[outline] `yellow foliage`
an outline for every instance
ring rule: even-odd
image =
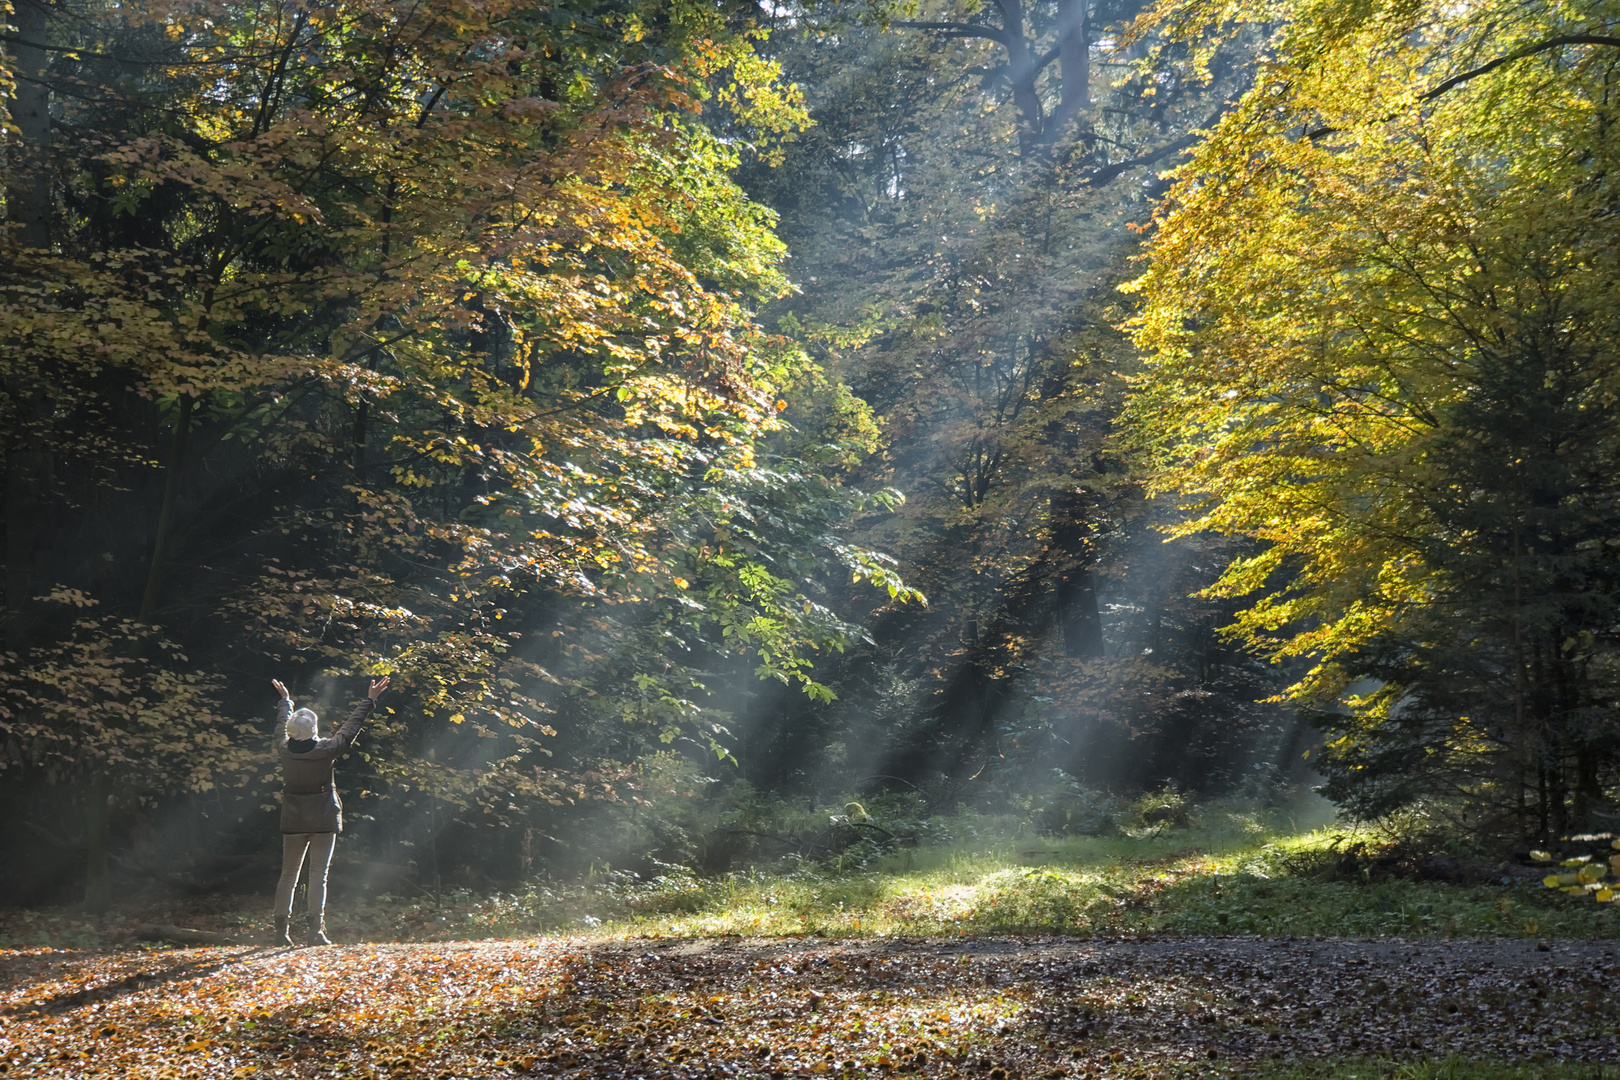
[[[1598,575],[1612,530],[1601,512],[1557,519],[1526,495],[1588,466],[1609,481],[1620,428],[1601,419],[1620,393],[1620,356],[1614,347],[1620,276],[1596,268],[1613,263],[1617,118],[1609,79],[1620,12],[1614,5],[1449,4],[1347,5],[1321,0],[1292,0],[1266,7],[1268,45],[1253,87],[1176,173],[1175,188],[1156,214],[1147,270],[1129,287],[1142,302],[1128,329],[1150,358],[1129,407],[1134,433],[1156,466],[1151,485],[1186,508],[1175,535],[1218,532],[1254,542],[1208,592],[1245,601],[1228,635],[1272,658],[1310,660],[1286,697],[1349,704],[1352,716],[1325,762],[1348,761],[1375,732],[1415,712],[1409,674],[1447,649],[1495,663],[1496,682],[1478,698],[1499,716],[1437,717],[1448,734],[1406,760],[1447,754],[1460,771],[1498,756],[1512,770],[1541,751],[1537,733],[1607,696],[1585,685],[1597,640],[1576,603],[1559,607],[1569,590],[1599,589],[1561,553],[1578,551]],[[1223,0],[1178,0],[1154,9],[1159,26],[1192,39],[1226,39],[1263,16]],[[1559,702],[1555,712],[1514,719],[1513,625],[1563,673],[1535,691]],[[1534,424],[1581,432],[1578,468],[1570,440],[1543,454]],[[1587,480],[1571,479],[1560,509],[1597,497]],[[1502,419],[1533,401],[1540,421]],[[1532,743],[1518,756],[1503,749],[1517,739]]]

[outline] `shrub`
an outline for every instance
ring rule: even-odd
[[[1061,769],[1053,768],[1044,782],[1017,801],[1029,816],[1030,824],[1040,834],[1061,836],[1104,836],[1117,834],[1120,820],[1125,810],[1123,802],[1112,794],[1084,787],[1075,777]]]

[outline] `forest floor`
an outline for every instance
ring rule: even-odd
[[[1613,941],[1474,939],[1297,940],[1253,937],[1114,940],[1040,937],[687,938],[625,937],[346,945],[327,948],[23,949],[0,951],[0,1073],[6,1077],[303,1078],[347,1076],[447,1080],[522,1076],[691,1078],[849,1076],[975,1077],[990,1080],[1108,1076],[1297,1075],[1301,1064],[1340,1063],[1338,1076],[1391,1074],[1400,1061],[1532,1062],[1513,1076],[1589,1077],[1620,1061],[1620,945]],[[1485,1075],[1455,1068],[1423,1076]],[[1342,1071],[1343,1062],[1368,1063],[1359,1073]]]
[[[1365,831],[1280,831],[1244,814],[1207,812],[1200,827],[1109,837],[1048,838],[957,828],[971,840],[889,852],[845,865],[808,864],[703,878],[670,867],[651,877],[610,870],[569,885],[536,881],[513,893],[446,888],[367,892],[355,867],[336,867],[330,925],[340,947],[287,949],[263,946],[268,892],[190,896],[126,890],[113,912],[92,918],[70,908],[0,911],[0,1079],[76,1077],[451,1080],[527,1076],[672,1080],[809,1077],[995,1080],[1226,1075],[1288,1080],[1620,1079],[1620,953],[1615,907],[1545,888],[1532,866],[1392,861]],[[1461,867],[1467,880],[1434,880]]]

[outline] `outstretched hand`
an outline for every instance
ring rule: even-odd
[[[272,684],[278,693],[281,699],[287,699],[291,696],[284,684],[279,679],[271,679]]]
[[[389,685],[390,679],[387,675],[382,678],[371,681],[368,696],[374,701],[380,697],[381,693],[385,691]]]

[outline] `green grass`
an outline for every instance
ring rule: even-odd
[[[1369,832],[1333,828],[1291,835],[1285,822],[1218,806],[1199,811],[1193,826],[1104,837],[1048,838],[978,819],[971,839],[904,850],[849,869],[810,864],[782,873],[749,872],[710,880],[679,872],[649,882],[611,873],[573,887],[506,896],[453,898],[446,921],[403,926],[425,936],[507,936],[559,930],[585,934],[724,935],[934,935],[1024,933],[1107,935],[1293,935],[1299,937],[1459,936],[1613,938],[1618,918],[1609,907],[1544,889],[1536,882],[1465,887],[1438,882],[1331,880],[1321,872],[1347,843],[1377,841]]]
[[[1468,886],[1398,880],[1377,883],[1326,880],[1292,870],[1345,836],[1328,830],[1292,837],[1216,825],[1140,839],[1027,839],[980,850],[928,849],[892,858],[860,874],[736,878],[700,885],[701,896],[666,910],[656,892],[634,905],[642,910],[605,928],[684,934],[884,934],[1031,933],[1128,934],[1249,934],[1311,936],[1507,936],[1612,937],[1615,920],[1608,908],[1575,901],[1532,884]]]
[[[1154,934],[1325,937],[1514,937],[1590,939],[1615,937],[1620,918],[1609,906],[1543,888],[1534,880],[1509,885],[1459,886],[1435,882],[1334,880],[1338,852],[1357,842],[1376,848],[1381,838],[1371,830],[1329,829],[1293,833],[1286,817],[1220,804],[1197,808],[1190,827],[1128,830],[1112,837],[1042,837],[1017,820],[965,817],[927,823],[922,835],[950,838],[884,854],[869,847],[853,849],[834,861],[704,878],[673,866],[652,881],[610,870],[567,885],[538,882],[516,893],[355,898],[334,903],[328,922],[346,940],[430,940],[511,938],[560,933],[584,935],[929,935],[1018,933],[1129,936]],[[0,941],[22,944],[85,944],[119,938],[120,927],[65,915],[23,913],[0,924]],[[259,926],[262,910],[229,914],[228,928]]]

